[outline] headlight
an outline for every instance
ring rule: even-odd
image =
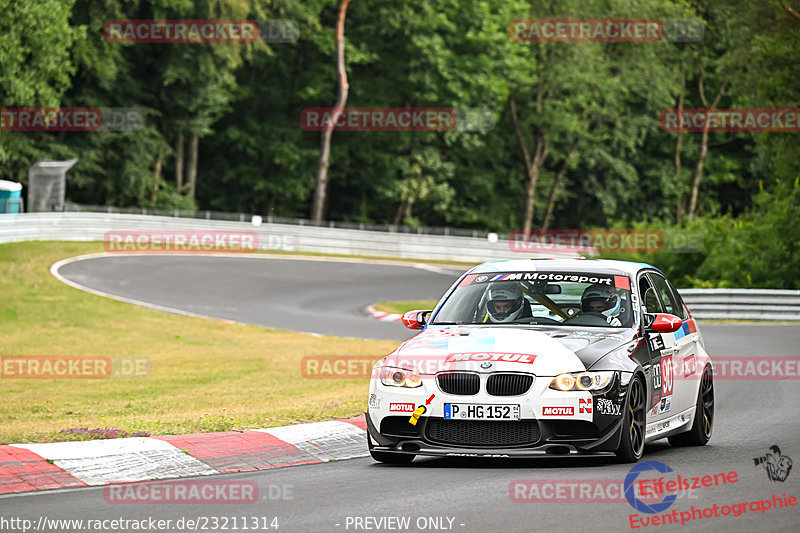
[[[382,367],[380,373],[380,377],[382,385],[390,386],[412,388],[420,387],[422,384],[420,374],[416,371],[405,369],[390,367]]]
[[[607,387],[614,378],[615,372],[611,371],[604,371],[600,372],[593,372],[567,373],[556,376],[552,381],[549,388],[556,390],[567,391],[582,391],[601,390]]]

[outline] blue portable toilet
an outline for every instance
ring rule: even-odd
[[[21,194],[22,184],[4,180],[0,180],[0,214],[6,213],[11,214],[16,214],[21,212]]]

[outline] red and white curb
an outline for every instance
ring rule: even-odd
[[[403,315],[394,313],[388,313],[381,311],[376,310],[373,306],[368,306],[366,309],[367,314],[373,318],[383,321],[393,321],[397,322],[401,321]]]
[[[361,418],[322,422],[264,429],[172,436],[145,437],[54,443],[0,445],[0,494],[56,488],[105,485],[109,483],[167,479],[266,469],[301,464],[308,464],[368,456],[365,420]]]

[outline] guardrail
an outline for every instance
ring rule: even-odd
[[[86,212],[55,212],[0,215],[0,243],[28,240],[102,241],[108,231],[252,231],[257,233],[260,250],[297,251],[349,255],[391,257],[401,259],[421,259],[476,263],[494,259],[521,259],[521,254],[510,250],[506,239],[497,239],[494,243],[485,238],[377,231],[262,222],[259,217],[255,226],[251,217],[242,215],[243,221],[233,221],[144,215]],[[524,258],[535,257],[576,257],[576,254],[542,254],[526,254]]]
[[[737,289],[683,289],[678,291],[694,317],[700,319],[772,320],[783,321],[795,321],[800,320],[800,290]]]
[[[243,221],[232,221],[126,214],[86,212],[47,213],[0,214],[0,243],[34,240],[73,241],[102,241],[108,231],[252,231],[257,233],[261,250],[296,251],[349,255],[388,257],[402,259],[423,259],[475,263],[495,259],[520,259],[523,255],[511,251],[506,240],[502,239],[492,242],[485,238],[403,233],[272,223],[253,224],[249,216]],[[695,318],[714,319],[800,321],[800,290],[734,289],[681,289],[680,293]],[[539,257],[577,257],[573,254],[540,254]],[[537,254],[524,254],[527,259]]]

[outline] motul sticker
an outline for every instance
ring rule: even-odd
[[[512,353],[488,352],[474,352],[470,353],[452,353],[447,356],[446,362],[484,361],[497,361],[530,364],[534,363],[536,356],[532,354]]]
[[[390,403],[389,407],[389,411],[402,412],[413,412],[415,409],[415,405],[412,403]]]
[[[574,407],[568,406],[570,407],[543,407],[542,412],[543,416],[574,416]]]

